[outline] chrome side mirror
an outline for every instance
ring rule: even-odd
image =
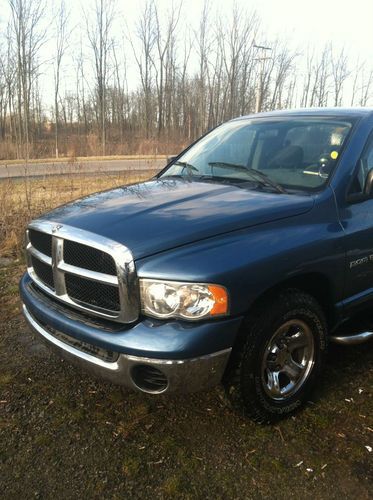
[[[370,197],[372,197],[373,195],[373,169],[371,169],[368,173],[366,179],[364,192],[365,196]]]
[[[172,162],[177,158],[177,154],[176,156],[168,156],[167,159],[167,165]]]

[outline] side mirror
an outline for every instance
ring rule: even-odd
[[[373,169],[371,169],[368,173],[366,179],[364,192],[365,196],[370,197],[372,197],[373,193]]]

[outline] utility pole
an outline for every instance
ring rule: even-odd
[[[255,112],[258,113],[261,111],[263,99],[264,72],[265,68],[265,61],[271,58],[266,56],[266,51],[271,51],[272,48],[259,45],[256,45],[254,41],[253,47],[257,49],[258,57],[253,60],[261,62],[260,66],[259,81],[257,90],[256,103],[256,107]]]

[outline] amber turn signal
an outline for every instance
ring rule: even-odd
[[[224,287],[216,285],[209,285],[208,288],[210,292],[213,296],[215,303],[210,312],[210,316],[218,315],[227,314],[228,310],[228,295],[226,290]]]

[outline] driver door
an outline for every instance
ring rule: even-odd
[[[346,269],[345,300],[346,306],[354,307],[366,304],[367,301],[373,300],[373,196],[364,196],[367,176],[370,171],[373,170],[373,136],[372,134],[359,161],[358,167],[352,182],[349,194],[354,196],[357,199],[347,207],[345,217],[346,223],[345,227],[346,235],[345,239],[346,243]]]

